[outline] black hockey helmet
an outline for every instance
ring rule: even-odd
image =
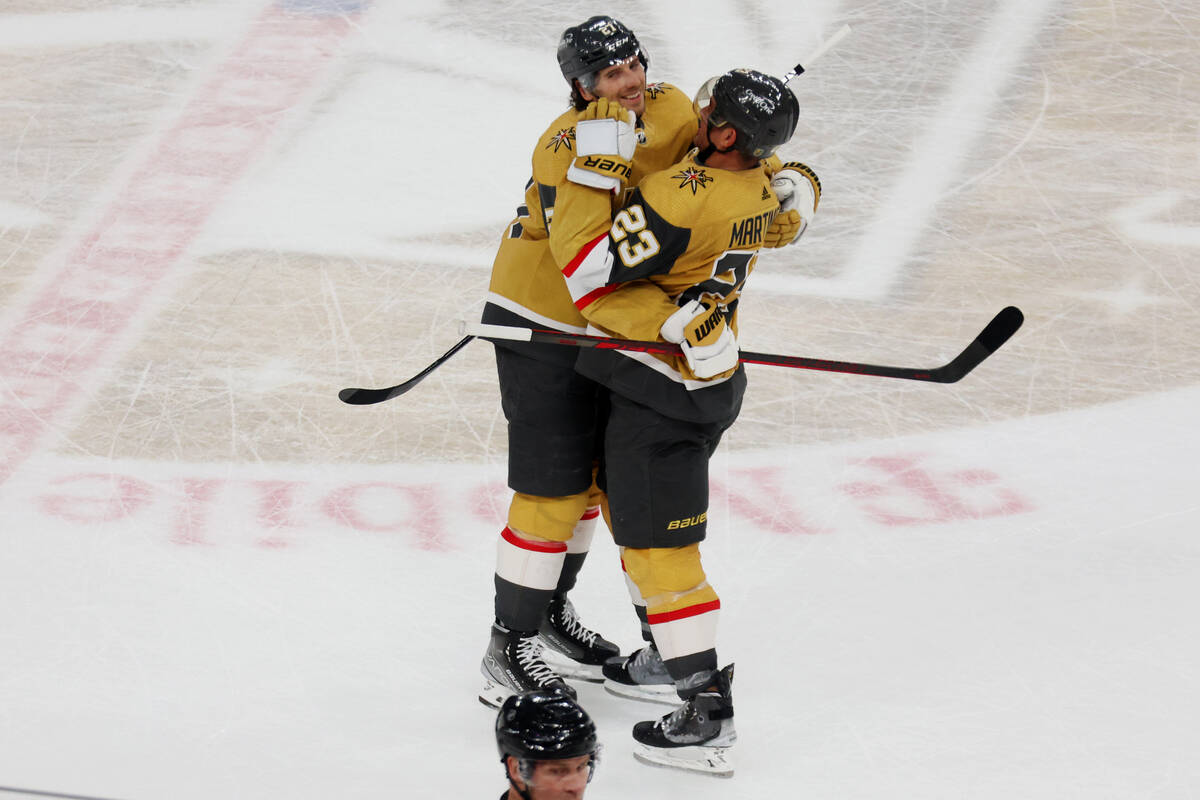
[[[553,690],[537,690],[511,696],[504,701],[498,714],[495,727],[498,750],[502,763],[510,755],[522,762],[529,762],[590,756],[593,768],[598,749],[595,725],[585,710],[574,700],[564,693]]]
[[[729,124],[739,133],[734,148],[750,158],[764,159],[773,154],[778,147],[791,139],[799,120],[799,103],[794,94],[781,79],[750,69],[735,69],[710,79],[701,88],[694,99],[697,113],[715,100],[716,105],[709,118],[709,124],[718,127]]]
[[[633,32],[621,22],[609,16],[600,15],[592,17],[579,25],[566,29],[561,37],[557,53],[558,60],[563,76],[570,85],[576,79],[590,92],[594,89],[594,74],[608,66],[621,63],[636,56],[648,69],[648,57]]]

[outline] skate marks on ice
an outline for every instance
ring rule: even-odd
[[[0,334],[0,361],[6,392],[0,399],[5,425],[1,435],[0,483],[9,478],[49,435],[64,428],[95,380],[155,311],[161,290],[172,284],[181,260],[227,192],[261,154],[289,111],[302,102],[337,52],[337,45],[352,29],[350,20],[341,16],[293,14],[283,5],[272,4],[251,24],[245,36],[196,88],[185,104],[120,167],[79,231],[56,247],[15,308],[6,309],[4,330]]]
[[[1013,420],[987,426],[847,445],[722,454],[713,463],[710,515],[725,529],[787,539],[847,535],[857,532],[947,529],[1039,517],[1062,503],[1066,488],[1083,496],[1130,491],[1121,511],[1131,522],[1169,504],[1174,482],[1160,481],[1139,499],[1134,478],[1140,462],[1167,459],[1190,438],[1167,433],[1174,410],[1186,408],[1187,391],[1038,420]],[[503,515],[509,499],[502,466],[460,464],[307,466],[283,464],[240,465],[70,458],[46,454],[30,462],[30,476],[10,481],[10,497],[43,525],[86,533],[91,530],[142,531],[154,544],[264,550],[301,548],[346,537],[376,536],[402,549],[446,554],[470,552]],[[1070,487],[1046,485],[1047,475],[1082,475]],[[1093,454],[1108,452],[1117,457],[1090,465]],[[1139,419],[1140,408],[1167,408]],[[1049,426],[1061,434],[1047,439],[1042,432]]]

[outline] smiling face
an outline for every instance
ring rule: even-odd
[[[640,58],[635,56],[625,61],[603,68],[595,74],[594,87],[590,91],[581,87],[580,92],[584,99],[591,101],[601,97],[616,101],[636,115],[641,115],[645,110],[646,73]]]

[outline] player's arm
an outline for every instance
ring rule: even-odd
[[[616,103],[601,97],[589,105],[580,115],[576,125],[575,155],[566,172],[566,178],[557,188],[555,204],[557,223],[550,230],[550,246],[552,254],[560,266],[569,263],[592,242],[598,239],[610,226],[615,198],[619,197],[630,174],[630,163],[636,143],[632,114]]]
[[[569,259],[560,263],[570,293],[577,308],[589,319],[597,311],[591,307],[601,298],[632,282],[669,273],[680,255],[686,251],[691,235],[690,229],[672,224],[656,211],[644,197],[641,189],[635,189],[626,205],[609,220],[601,216],[599,207],[584,208],[583,203],[592,201],[585,190],[572,186],[563,186],[560,202],[562,219],[578,226],[585,214],[590,214],[591,223],[576,239],[567,251]]]
[[[565,179],[565,174],[574,155],[575,131],[571,120],[564,114],[551,125],[539,140],[532,157],[532,178],[526,186],[524,207],[529,220],[528,225],[542,235],[534,238],[542,238],[549,233],[555,211],[558,188]]]
[[[680,344],[689,370],[694,377],[704,379],[726,374],[738,366],[737,340],[728,324],[727,311],[716,298],[687,299],[688,292],[674,299],[655,280],[672,272],[690,242],[691,230],[674,225],[657,212],[640,190],[635,190],[628,204],[616,214],[612,227],[563,270],[577,306],[590,323],[615,336],[631,339],[661,339]]]

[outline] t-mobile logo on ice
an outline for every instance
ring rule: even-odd
[[[8,487],[25,496],[27,508],[71,526],[133,532],[176,545],[279,548],[310,545],[351,534],[396,538],[406,547],[433,553],[476,548],[481,533],[504,519],[509,494],[502,479],[483,467],[430,468],[409,464],[408,474],[397,477],[395,468],[348,468],[349,477],[333,468],[254,468],[254,472],[202,467],[158,467],[151,465],[67,462],[40,472],[41,480]],[[730,469],[712,480],[708,519],[720,528],[785,536],[831,534],[859,527],[914,528],[1013,516],[1034,510],[1031,502],[996,471],[934,455],[905,454],[799,465],[779,464]]]

